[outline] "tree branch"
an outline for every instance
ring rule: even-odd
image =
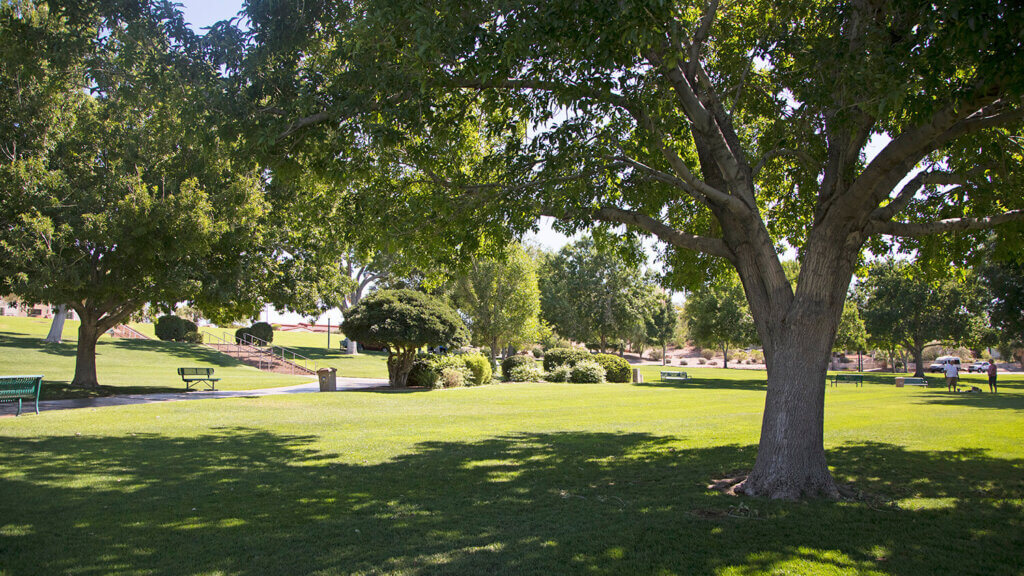
[[[943,171],[922,171],[904,185],[896,196],[886,205],[877,209],[871,214],[870,219],[877,221],[890,221],[894,216],[907,207],[915,195],[926,185],[951,185],[964,183],[963,178],[951,173]]]
[[[1024,210],[1013,210],[994,216],[974,218],[954,218],[922,223],[910,223],[872,220],[865,229],[868,234],[882,234],[903,237],[920,237],[945,232],[986,230],[1005,223],[1017,221],[1024,221]]]
[[[639,229],[652,235],[673,246],[701,253],[733,260],[732,254],[723,240],[684,233],[673,228],[654,218],[635,211],[609,206],[603,206],[588,213],[594,219],[613,224],[619,224]],[[558,219],[565,219],[565,214],[557,211],[543,208],[540,213]]]
[[[803,166],[807,170],[812,174],[819,172],[815,168],[816,161],[804,150],[788,148],[778,148],[766,152],[753,168],[752,173],[753,178],[757,177],[762,169],[770,162],[775,159],[786,156],[791,156],[796,158]]]
[[[318,112],[318,113],[299,119],[291,123],[285,131],[278,135],[276,139],[279,141],[304,128],[325,122],[332,117],[326,112]]]

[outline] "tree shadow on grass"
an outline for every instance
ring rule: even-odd
[[[727,497],[703,488],[710,477],[750,464],[752,445],[685,449],[681,440],[634,433],[517,434],[472,442],[423,442],[406,454],[381,462],[368,462],[318,448],[318,437],[233,428],[215,429],[193,438],[139,433],[116,437],[80,436],[33,439],[3,438],[4,459],[0,465],[0,547],[9,573],[99,573],[366,574],[757,574],[766,573],[997,574],[1016,574],[1024,541],[1020,507],[1024,461],[993,459],[978,451],[910,452],[889,444],[847,444],[830,452],[839,476],[870,492],[927,499],[919,511],[890,506],[881,501],[785,503]]]
[[[72,342],[52,343],[45,342],[43,338],[8,332],[0,332],[0,348],[7,349],[11,349],[30,350],[58,356],[71,357],[75,357],[77,350],[77,343]]]
[[[999,409],[1024,410],[1024,395],[1003,393],[993,394],[986,391],[981,393],[970,393],[966,392],[954,393],[944,391],[934,394],[920,400],[920,403],[935,404],[949,406],[964,406],[989,409]]]
[[[246,366],[246,364],[232,357],[202,345],[179,342],[167,342],[156,340],[128,339],[117,339],[112,341],[104,343],[104,346],[112,346],[120,350],[157,352],[170,355],[185,360],[190,360],[196,363],[211,365],[217,367],[233,367]],[[98,347],[98,352],[102,351]]]
[[[766,380],[762,378],[731,379],[694,377],[691,375],[689,380],[668,380],[654,379],[640,383],[633,383],[634,386],[683,389],[716,389],[739,390],[758,390],[762,392],[766,390]]]

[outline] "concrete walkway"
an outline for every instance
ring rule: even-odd
[[[241,390],[196,391],[184,393],[166,393],[122,395],[105,397],[39,401],[40,412],[58,410],[94,408],[175,401],[266,396],[275,395],[320,392],[317,380],[309,383],[291,386],[263,389]],[[346,378],[338,377],[337,382],[338,391],[363,390],[388,386],[388,379],[358,378]],[[17,413],[17,403],[0,403],[0,417],[13,416]],[[34,415],[34,402],[24,400],[22,415],[30,414]]]

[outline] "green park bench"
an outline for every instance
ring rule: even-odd
[[[215,385],[219,378],[213,378],[214,368],[209,368],[183,367],[176,370],[186,385],[186,390],[192,390],[192,386],[198,383],[204,383],[208,386],[208,390],[215,390]]]
[[[0,376],[0,403],[18,401],[18,406],[17,415],[22,414],[22,400],[34,400],[36,414],[39,414],[39,399],[43,375],[32,375],[30,376]]]
[[[835,386],[843,382],[853,382],[857,386],[863,386],[863,375],[857,374],[834,374],[831,380],[831,385]]]
[[[685,381],[690,379],[685,371],[661,371],[660,374],[662,380],[681,380]]]
[[[910,386],[914,385],[927,387],[928,383],[925,378],[913,377],[904,377],[903,382],[904,386]]]

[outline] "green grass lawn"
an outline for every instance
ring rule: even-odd
[[[0,572],[7,576],[42,573],[109,574],[695,574],[1020,575],[1024,564],[1024,381],[1005,377],[999,397],[877,384],[828,390],[825,440],[834,474],[866,494],[859,501],[790,503],[728,497],[704,488],[709,481],[752,466],[764,399],[763,373],[695,368],[691,382],[632,385],[508,384],[430,392],[353,392],[141,405],[0,419]]]
[[[242,390],[299,384],[310,381],[312,377],[284,375],[262,372],[203,346],[154,340],[129,340],[102,336],[97,346],[97,374],[102,388],[97,392],[68,386],[74,374],[78,322],[66,322],[61,345],[41,342],[49,330],[50,320],[32,318],[0,317],[0,374],[44,374],[42,398],[47,399],[117,394],[164,392],[184,392],[184,386],[175,369],[182,366],[213,367],[221,380],[216,386],[226,390]]]

